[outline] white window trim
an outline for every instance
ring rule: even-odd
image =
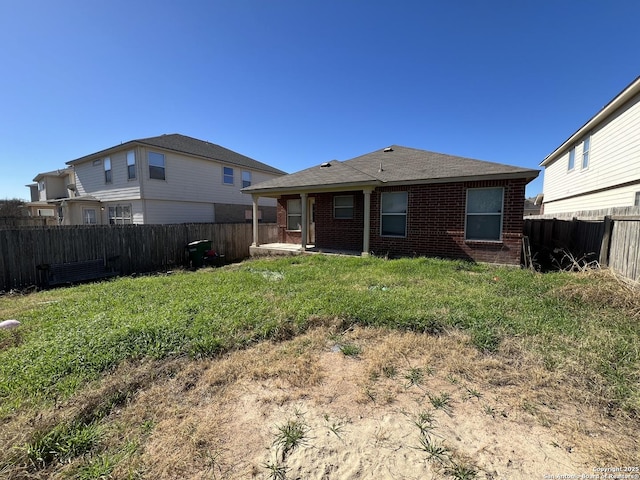
[[[109,184],[113,183],[113,172],[112,165],[110,157],[105,157],[103,161],[104,169],[104,176],[105,184]]]
[[[133,224],[133,215],[132,208],[131,204],[118,204],[116,205],[109,205],[107,208],[107,220],[110,225]],[[128,208],[128,216],[123,215],[119,217],[117,215],[117,207]],[[111,208],[115,212],[113,218],[111,215]],[[115,222],[111,223],[112,218]]]
[[[333,218],[337,220],[351,220],[354,218],[355,210],[355,202],[354,195],[335,195],[333,198]],[[351,206],[336,205],[336,198],[351,198]],[[351,216],[347,217],[346,216],[338,217],[335,212],[340,209],[345,209],[343,210],[350,209],[351,211]]]
[[[154,151],[148,151],[147,153],[148,175],[150,180],[166,181],[167,175],[167,169],[166,154]],[[150,156],[152,154],[159,155],[163,157],[163,166],[161,167],[155,165],[151,165]],[[156,168],[163,168],[163,178],[153,178],[151,175],[151,168],[152,166]]]
[[[408,196],[408,192],[404,191],[391,191],[387,192],[381,192],[380,201],[380,236],[387,238],[407,238],[408,228],[408,215],[409,211],[408,204],[409,199]],[[382,197],[386,194],[393,194],[396,193],[404,193],[406,197],[406,213],[384,213],[382,209],[383,209],[383,204]],[[405,216],[405,235],[395,235],[383,234],[383,216]]]
[[[504,187],[481,187],[479,188],[467,188],[466,193],[465,211],[464,228],[464,236],[465,242],[501,243],[503,243],[504,215],[504,211],[505,191]],[[502,189],[502,204],[500,213],[468,213],[468,201],[469,191],[474,190],[488,190],[491,189]],[[495,240],[491,239],[471,239],[467,238],[467,218],[469,215],[474,216],[500,215],[500,228],[499,239]]]
[[[576,148],[574,145],[569,151],[569,156],[567,166],[567,172],[571,172],[575,170],[575,154]]]
[[[290,213],[290,202],[300,202],[300,208],[302,208],[302,201],[301,199],[297,199],[293,198],[295,199],[288,199],[287,202],[287,214],[286,227],[286,231],[293,232],[301,232],[302,228],[302,212],[298,213]],[[300,223],[299,221],[300,228],[296,229],[289,229],[289,221],[290,217],[299,217],[300,219]]]
[[[127,178],[129,181],[134,180],[136,180],[137,176],[137,168],[136,155],[134,150],[126,151]],[[133,166],[133,176],[130,175],[130,167]],[[133,163],[130,163],[130,154],[132,155],[133,159]],[[165,173],[165,177],[166,179],[166,175]]]
[[[98,223],[97,218],[97,209],[95,208],[84,208],[82,209],[83,223],[85,225],[95,225]],[[94,214],[94,219],[93,217],[94,222],[88,222],[87,219],[88,219],[87,212],[88,212],[93,210]]]
[[[242,188],[246,188],[252,185],[252,175],[251,171],[242,171],[241,176]],[[245,180],[245,176],[247,176],[249,180]],[[249,183],[245,185],[246,181],[247,182]]]
[[[235,184],[235,173],[233,167],[226,166],[222,166],[222,181],[223,185],[232,186]],[[229,169],[231,170],[231,174],[227,174],[225,173],[225,169]],[[226,181],[229,176],[231,180],[231,183]]]
[[[583,143],[583,148],[581,166],[581,170],[588,170],[590,161],[591,145],[591,134],[589,134],[584,138]],[[588,142],[588,148],[584,148],[587,144]],[[585,164],[585,158],[586,160],[586,167]]]

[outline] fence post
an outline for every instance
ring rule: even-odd
[[[613,228],[613,221],[611,216],[605,216],[604,218],[602,242],[600,252],[599,263],[601,267],[608,267],[610,249],[611,245],[611,236]]]

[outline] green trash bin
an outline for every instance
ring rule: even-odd
[[[189,259],[189,263],[190,267],[195,268],[199,268],[203,266],[205,255],[211,249],[212,241],[208,240],[197,240],[199,241],[194,241],[188,244],[186,248],[188,251]]]

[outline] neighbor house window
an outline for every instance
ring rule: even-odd
[[[575,165],[575,147],[574,147],[570,150],[569,154],[568,167],[568,171],[570,171],[574,169]]]
[[[126,155],[127,163],[127,175],[129,180],[135,179],[136,177],[136,169],[135,152],[133,151],[128,151]]]
[[[583,146],[583,148],[582,169],[587,169],[589,165],[590,143],[590,135],[584,139]]]
[[[229,167],[223,167],[223,183],[229,185],[233,185],[234,183],[234,175],[233,168]]]
[[[131,207],[130,205],[118,205],[116,206],[110,206],[108,212],[109,224],[113,225],[122,224],[132,224]]]
[[[251,172],[247,171],[243,171],[242,174],[242,188],[245,188],[251,186]]]
[[[407,216],[408,196],[407,192],[385,192],[381,194],[381,235],[385,236],[406,237],[407,227]]]
[[[111,183],[112,181],[112,176],[111,161],[109,157],[108,157],[103,160],[105,179],[105,183]]]
[[[354,207],[354,195],[342,195],[340,196],[334,196],[334,218],[339,219],[353,219]]]
[[[97,222],[96,209],[90,208],[86,208],[84,209],[83,210],[83,223],[86,225],[93,225],[97,224]]]
[[[38,182],[38,190],[40,191],[44,191],[45,189],[45,183],[43,180]]]
[[[503,199],[504,190],[501,186],[496,188],[479,188],[467,190],[466,223],[466,239],[470,240],[501,241],[502,225]]]
[[[635,192],[635,197],[634,206],[640,206],[640,190],[639,192]]]
[[[299,231],[301,230],[302,216],[302,206],[301,199],[292,199],[287,201],[287,230]]]
[[[149,178],[154,179],[165,180],[165,158],[164,154],[157,153],[153,152],[148,152],[149,174]]]

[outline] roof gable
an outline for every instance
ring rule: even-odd
[[[607,104],[551,153],[540,163],[540,166],[547,166],[562,156],[569,148],[592,130],[605,121],[627,102],[640,93],[640,76],[639,76],[626,87]]]

